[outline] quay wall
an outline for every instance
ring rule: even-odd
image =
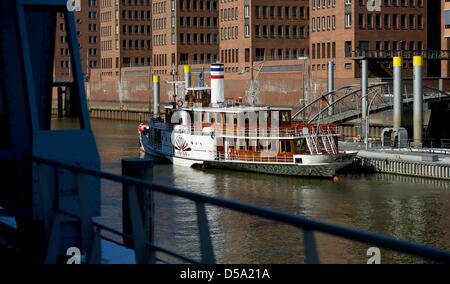
[[[450,156],[446,156],[438,155],[438,160],[434,162],[428,161],[423,161],[423,155],[430,157],[430,154],[421,153],[413,154],[390,153],[381,151],[360,151],[355,161],[356,166],[363,170],[371,172],[385,173],[418,177],[432,178],[437,179],[450,180]]]

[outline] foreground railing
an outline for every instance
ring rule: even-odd
[[[80,201],[81,216],[68,212],[61,211],[53,213],[66,215],[81,220],[82,226],[88,229],[89,235],[82,237],[91,239],[91,244],[86,252],[86,260],[90,263],[100,263],[101,249],[99,243],[102,230],[134,241],[133,242],[136,263],[155,263],[155,253],[160,252],[186,262],[193,263],[200,262],[165,248],[146,241],[140,207],[137,195],[137,189],[148,190],[187,199],[192,201],[196,204],[200,244],[201,258],[201,263],[216,263],[205,205],[215,206],[246,214],[256,216],[296,227],[304,231],[304,246],[306,263],[320,263],[315,238],[315,231],[388,249],[413,255],[440,262],[450,263],[450,252],[432,247],[399,240],[389,237],[314,220],[304,217],[292,215],[286,213],[224,199],[211,197],[204,195],[183,190],[173,187],[154,184],[150,182],[130,177],[113,174],[38,157],[32,157],[31,160],[36,167],[50,167],[58,174],[62,168],[76,175],[78,181],[77,188],[80,193]],[[84,176],[92,176],[124,184],[128,186],[127,192],[130,204],[130,215],[133,235],[128,235],[92,220],[87,214],[83,214],[86,208],[82,202],[82,196],[86,194],[83,189],[82,185]]]

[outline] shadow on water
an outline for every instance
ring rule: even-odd
[[[214,169],[194,169],[175,166],[165,163],[156,163],[154,167],[154,182],[178,187],[191,191],[284,211],[288,213],[388,235],[393,237],[450,249],[450,218],[449,213],[450,196],[449,183],[435,180],[380,174],[342,175],[339,181],[278,176]],[[207,206],[213,242],[218,262],[223,263],[298,263],[303,261],[303,236],[301,230],[269,221],[219,208]],[[159,244],[175,249],[192,257],[199,258],[199,251],[195,205],[189,201],[157,193],[156,198],[156,240]],[[139,157],[137,123],[100,120],[92,120],[92,125],[101,157],[103,170],[120,174],[120,160],[124,157]],[[365,263],[368,258],[366,254],[369,245],[356,243],[318,233],[317,241],[322,262],[329,263]],[[101,221],[116,228],[121,229],[121,186],[110,182],[102,181],[102,216]],[[394,263],[421,262],[422,260],[382,250],[382,263]]]

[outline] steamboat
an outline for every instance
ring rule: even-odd
[[[190,67],[185,68],[185,79],[183,97],[179,98],[175,93],[172,103],[164,106],[164,113],[160,115],[159,96],[159,77],[154,75],[154,115],[148,124],[139,124],[139,140],[141,150],[151,155],[168,159],[174,164],[190,167],[201,166],[280,175],[315,177],[334,177],[339,170],[352,163],[357,152],[338,151],[338,133],[336,124],[307,124],[291,121],[292,108],[245,105],[240,100],[224,101],[224,64],[212,64],[211,69],[211,87],[190,87]]]

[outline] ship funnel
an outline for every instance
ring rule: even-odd
[[[212,64],[211,67],[211,105],[213,106],[217,106],[220,104],[224,102],[224,64]]]

